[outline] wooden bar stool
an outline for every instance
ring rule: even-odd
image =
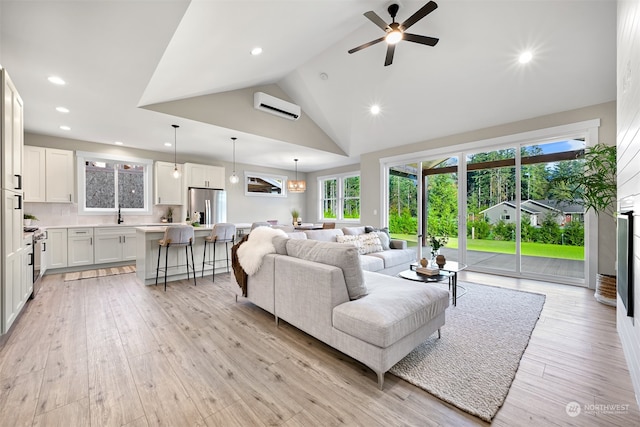
[[[213,228],[211,234],[204,239],[204,246],[202,270],[202,277],[204,277],[204,270],[205,264],[212,265],[213,269],[212,277],[212,281],[215,281],[216,251],[216,247],[218,243],[225,243],[225,258],[220,260],[226,260],[227,272],[229,272],[229,254],[228,245],[229,243],[234,244],[236,233],[236,225],[229,223],[216,223]],[[207,260],[206,255],[207,247],[209,243],[213,244],[213,260]]]
[[[158,242],[159,246],[157,265],[156,278],[156,286],[158,282],[159,271],[164,269],[164,286],[166,292],[167,281],[168,259],[169,247],[185,247],[185,252],[187,272],[187,278],[189,281],[189,268],[193,269],[194,283],[196,286],[195,263],[194,265],[193,248],[194,230],[192,226],[188,225],[175,225],[166,227],[164,237]],[[163,246],[165,249],[165,263],[164,268],[160,268],[160,259]],[[191,265],[189,262],[189,247],[191,250]],[[173,267],[179,267],[177,265]]]

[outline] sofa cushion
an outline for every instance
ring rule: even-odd
[[[426,284],[383,275],[378,273],[364,272],[368,294],[364,297],[354,301],[350,301],[339,305],[333,309],[332,321],[335,328],[347,334],[382,348],[386,348],[424,325],[444,311],[449,304],[449,296],[448,291]]]
[[[299,240],[289,239],[286,244],[287,252],[289,256],[330,265],[335,266],[342,269],[349,297],[352,300],[363,297],[367,293],[362,274],[358,252],[355,247],[334,242],[325,242],[307,239],[308,240]]]
[[[390,250],[366,254],[368,255],[366,256],[375,257],[382,259],[384,264],[384,268],[388,268],[396,266],[405,263],[407,264],[407,270],[411,262],[415,262],[417,257],[415,249],[394,249]]]
[[[361,226],[359,227],[344,227],[343,226],[342,231],[344,235],[357,235],[364,234],[365,232],[365,226]]]
[[[286,243],[289,239],[288,235],[287,237],[283,236],[275,236],[272,240],[272,242],[275,248],[275,253],[278,254],[283,255],[287,255],[286,247]]]
[[[307,239],[307,235],[302,231],[296,231],[292,232],[288,232],[287,235],[289,238],[296,239]]]
[[[319,230],[308,230],[304,231],[308,239],[319,241],[336,242],[336,236],[340,236],[344,234],[341,229],[321,229]]]
[[[368,271],[376,272],[384,269],[384,262],[381,258],[364,255],[360,257],[360,263],[363,270]]]

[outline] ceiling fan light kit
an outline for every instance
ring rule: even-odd
[[[402,23],[395,22],[395,18],[399,9],[399,5],[394,3],[388,7],[388,12],[392,19],[392,22],[388,24],[373,11],[369,11],[363,14],[368,19],[383,30],[387,35],[356,47],[348,51],[349,55],[383,41],[387,42],[387,51],[384,66],[392,65],[396,44],[403,40],[430,46],[434,46],[438,43],[439,39],[437,38],[407,33],[406,30],[438,7],[434,1],[430,1],[421,8]]]

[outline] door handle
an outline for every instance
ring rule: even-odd
[[[21,190],[22,188],[22,176],[18,174],[13,175],[18,178],[18,186],[14,189]]]
[[[31,252],[30,254],[29,252],[30,260],[28,264],[30,266],[32,266],[34,263],[34,254]]]
[[[46,252],[46,242],[43,242],[42,245],[42,252]]]
[[[20,195],[16,195],[13,197],[18,197],[18,207],[13,209],[17,210],[21,210],[22,208],[22,196]]]
[[[126,236],[122,236],[123,238],[123,243],[126,243]]]
[[[93,239],[94,238],[90,237],[90,245],[93,245]]]

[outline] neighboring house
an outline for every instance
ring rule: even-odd
[[[578,204],[573,204],[551,200],[526,200],[521,202],[521,214],[523,218],[528,218],[530,226],[540,226],[544,220],[548,215],[554,216],[559,225],[563,226],[572,221],[584,222],[584,208]],[[516,208],[515,201],[504,201],[488,208],[480,212],[489,223],[494,224],[501,220],[507,223],[514,223],[516,219]]]

